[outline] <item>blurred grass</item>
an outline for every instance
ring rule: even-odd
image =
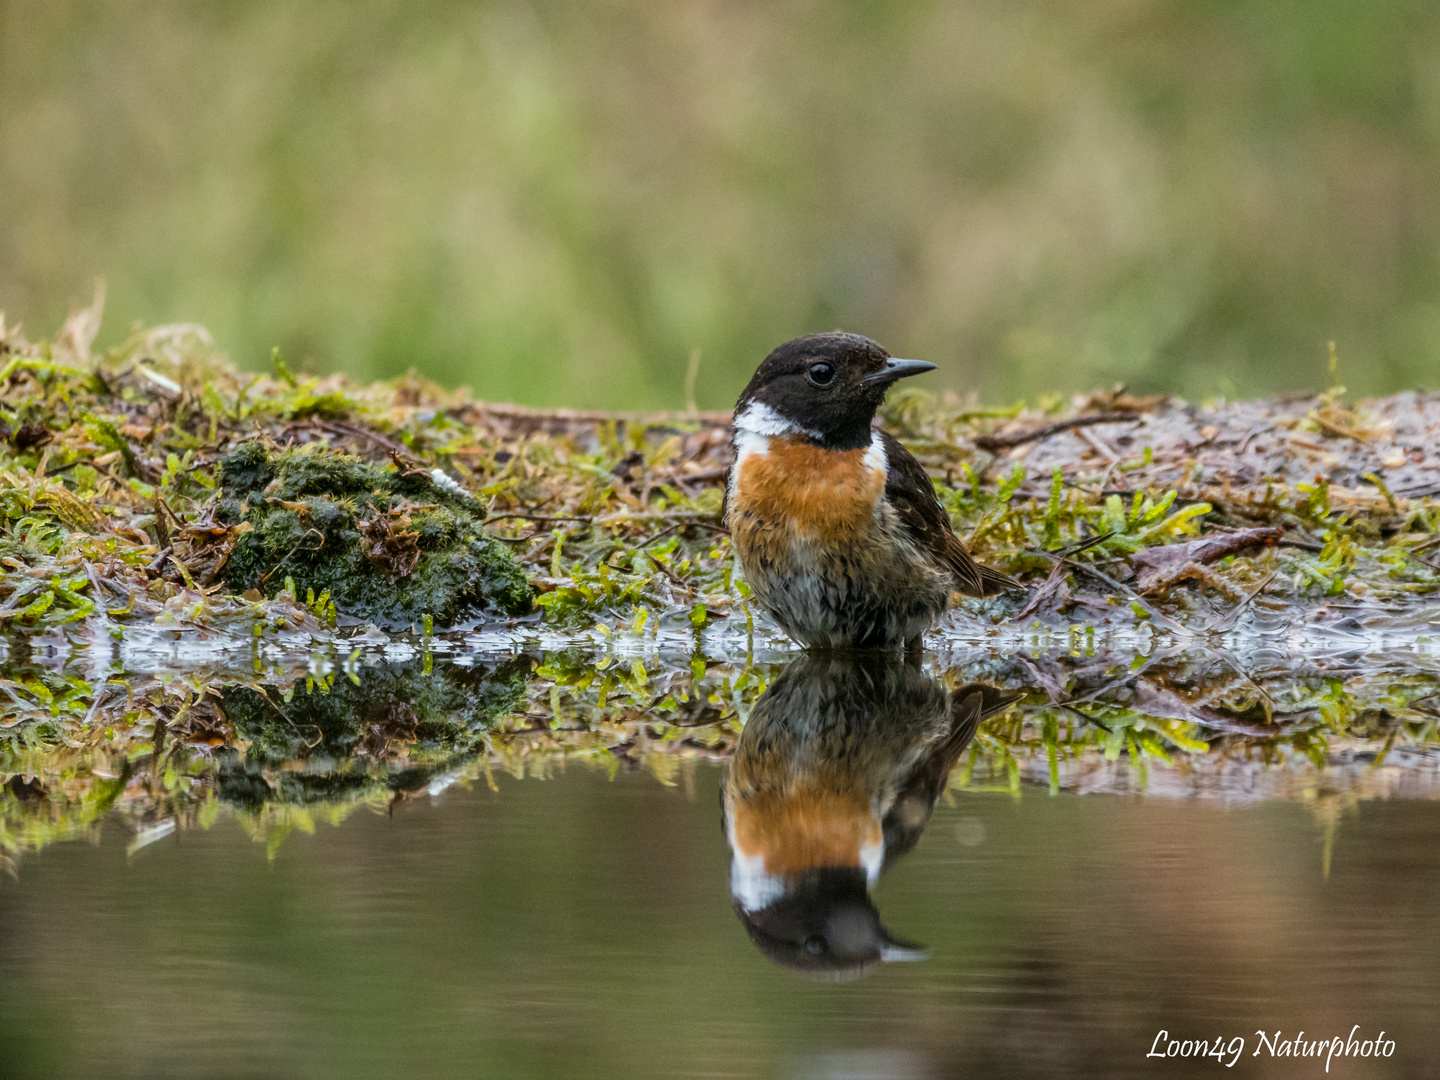
[[[110,286],[108,333],[121,338],[130,322],[203,321],[243,367],[264,367],[275,343],[295,362],[372,379],[413,368],[486,397],[535,404],[644,408],[682,406],[688,356],[699,349],[698,404],[724,407],[768,348],[797,333],[842,326],[943,365],[937,384],[1003,398],[1118,380],[1200,396],[1324,385],[1327,339],[1338,341],[1343,381],[1369,394],[1440,382],[1440,7],[1415,0],[979,0],[967,3],[420,2],[0,0],[0,308],[39,337],[103,274]]]

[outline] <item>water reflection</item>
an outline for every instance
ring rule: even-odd
[[[921,749],[939,739],[926,724],[953,725],[931,679],[872,659],[861,673],[821,672],[808,660],[788,670],[770,658],[632,655],[591,649],[529,654],[392,657],[380,651],[218,659],[211,665],[130,669],[101,651],[11,639],[0,672],[0,870],[57,841],[96,837],[105,819],[129,832],[133,848],[233,820],[274,853],[284,836],[367,809],[388,814],[403,801],[437,794],[455,783],[494,784],[494,775],[549,777],[573,764],[609,774],[637,769],[690,792],[703,762],[729,762],[750,711],[765,697],[746,745],[768,725],[789,731],[767,714],[818,715],[838,704],[798,706],[800,683],[845,688],[813,691],[840,702],[871,701],[865,723],[886,730],[866,748],[883,759],[912,724],[919,733],[914,761],[896,757],[889,795],[877,793],[885,860],[904,847],[901,823],[924,774]],[[1243,661],[1212,649],[1154,650],[1147,656],[1079,644],[1073,649],[947,653],[942,663],[972,679],[1026,694],[1026,705],[981,723],[950,782],[966,791],[1121,793],[1248,803],[1277,798],[1304,802],[1324,825],[1328,854],[1349,810],[1365,799],[1440,799],[1440,665],[1432,654],[1394,648],[1380,656],[1258,654]],[[849,789],[881,792],[855,762]],[[898,809],[884,801],[908,791]]]
[[[757,702],[736,746],[723,791],[725,829],[732,853],[730,888],[736,911],[755,945],[778,965],[839,978],[855,977],[877,962],[924,959],[924,951],[886,930],[870,894],[882,873],[917,843],[952,769],[984,717],[1002,709],[1018,696],[980,683],[953,690],[898,657],[870,656],[863,658],[807,657],[789,665]]]

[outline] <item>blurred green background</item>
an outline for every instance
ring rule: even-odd
[[[539,405],[681,407],[691,351],[699,350],[698,404],[723,408],[769,348],[798,333],[843,326],[944,366],[930,383],[1001,400],[1116,381],[1203,397],[1325,385],[1326,340],[1338,341],[1343,382],[1375,393],[1440,382],[1440,6],[1420,0],[980,0],[968,2],[613,0],[463,3],[440,0],[0,0],[0,309],[34,336],[49,333],[101,275],[110,286],[104,345],[139,322],[202,321],[242,366],[261,367],[277,343],[294,363],[370,378],[417,369],[485,396]]]

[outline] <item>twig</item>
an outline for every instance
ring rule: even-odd
[[[301,541],[276,564],[270,571],[260,578],[261,585],[268,581],[290,557],[300,550],[304,539],[312,532],[320,536],[321,543],[313,548],[305,549],[311,551],[317,551],[324,547],[324,534],[312,526],[302,537]],[[165,553],[169,555],[169,548]]]
[[[497,521],[513,519],[540,523],[566,521],[581,522],[592,522],[596,519],[591,515],[576,516],[556,515],[542,515],[519,513],[507,513],[486,518],[484,523],[488,524]]]
[[[1234,626],[1247,606],[1278,576],[1279,570],[1271,572],[1262,582],[1239,602],[1227,618],[1217,626],[1209,629],[1215,632],[1222,632]],[[1249,681],[1249,675],[1245,676]]]
[[[1159,624],[1174,632],[1181,634],[1188,634],[1188,629],[1155,609],[1138,593],[1089,564],[1081,562],[1070,562],[1070,565],[1091,575],[1117,592],[1128,596]]]
[[[677,531],[697,524],[709,526],[710,523],[686,521],[682,521],[673,524],[664,529],[644,542],[641,547],[647,547],[652,544]]]
[[[1067,558],[1100,544],[1114,536],[1116,532],[1112,530],[1091,538],[1055,549],[1027,548],[1026,551],[1054,557]]]
[[[555,409],[548,410],[536,409],[505,403],[477,403],[456,411],[470,411],[503,419],[538,422],[542,424],[567,423],[604,423],[609,421],[635,423],[647,426],[664,426],[683,423],[720,427],[729,426],[733,417],[727,412],[700,411],[695,413],[683,412],[613,412],[593,410]]]
[[[1138,422],[1138,418],[1128,413],[1113,413],[1071,418],[1029,431],[1002,435],[978,435],[972,440],[976,446],[991,451],[1010,448],[1041,439],[1069,430],[1103,423]]]
[[[1246,434],[1233,453],[1238,457],[1243,454],[1251,441],[1258,435],[1268,431],[1275,430],[1275,424],[1262,424],[1254,427]]]
[[[1329,421],[1312,412],[1307,418],[1324,430],[1334,435],[1351,439],[1363,445],[1367,440],[1364,436],[1354,431]]]
[[[80,458],[52,470],[47,467],[46,478],[52,478],[71,469],[83,464],[90,464],[91,460]]]
[[[730,471],[729,465],[684,475],[678,473],[672,474],[675,480],[686,484],[705,483],[724,479]]]
[[[682,581],[654,555],[648,552],[644,552],[647,558],[674,584],[688,593],[694,592],[686,583]]]
[[[1058,587],[1058,583],[1066,567],[1064,559],[1058,558],[1054,560],[1050,575],[1035,591],[1020,611],[1016,612],[1010,621],[1019,622],[1031,616],[1049,596],[1052,589]]]
[[[1105,443],[1090,431],[1081,428],[1076,430],[1076,435],[1113,466],[1119,463],[1120,457]]]
[[[323,430],[327,430],[339,434],[362,438],[372,442],[385,448],[393,454],[409,453],[408,449],[402,445],[376,432],[338,421],[323,421],[318,426]]]

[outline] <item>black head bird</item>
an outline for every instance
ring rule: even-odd
[[[928,362],[892,358],[877,343],[857,335],[833,333],[802,337],[779,347],[763,361],[737,403],[734,420],[735,461],[727,487],[726,515],[737,554],[755,598],[791,636],[812,648],[918,647],[921,634],[947,609],[953,591],[981,597],[1015,585],[1007,576],[976,563],[961,544],[924,468],[896,439],[871,424],[888,388],[899,379],[933,369]]]
[[[799,337],[777,348],[762,362],[737,402],[736,416],[747,415],[781,429],[791,426],[829,449],[868,448],[871,441],[871,423],[889,388],[899,379],[933,370],[937,366],[926,361],[892,358],[879,344],[864,336],[836,332]]]

